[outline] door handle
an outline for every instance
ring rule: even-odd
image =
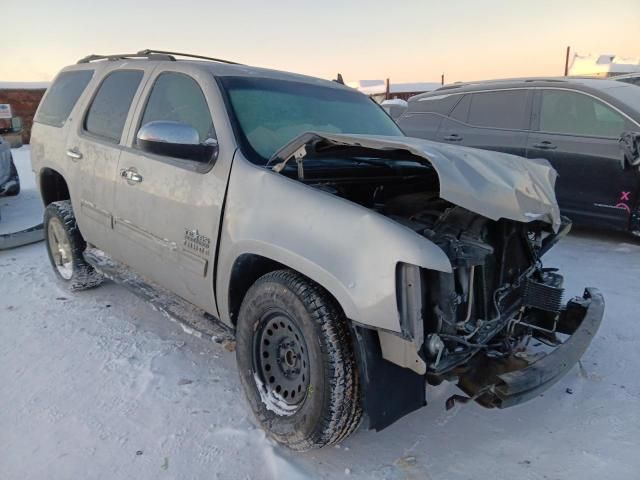
[[[553,150],[557,148],[552,142],[548,141],[545,140],[533,145],[534,148],[542,150]]]
[[[122,169],[120,172],[121,177],[125,179],[130,186],[137,183],[141,183],[143,180],[142,174],[138,173],[136,169],[131,167],[127,169]]]
[[[451,141],[455,142],[462,141],[463,139],[463,137],[457,134],[453,133],[453,134],[446,136],[443,139],[447,141]]]
[[[71,148],[73,149],[68,149],[65,154],[73,160],[78,160],[83,158],[82,153],[81,153],[76,149],[78,148]]]

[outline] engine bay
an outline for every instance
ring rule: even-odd
[[[437,174],[427,166],[401,165],[391,169],[380,166],[350,166],[316,172],[311,168],[307,169],[304,182],[316,188],[367,207],[407,227],[438,245],[447,255],[453,268],[453,274],[421,269],[423,344],[419,353],[427,364],[427,378],[432,384],[455,377],[470,358],[480,351],[492,358],[504,358],[523,353],[535,338],[536,345],[558,345],[557,324],[563,304],[563,278],[553,269],[544,268],[540,258],[570,227],[568,219],[558,234],[554,234],[549,225],[542,222],[525,223],[502,219],[494,221],[439,198]]]

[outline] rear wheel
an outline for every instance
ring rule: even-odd
[[[45,208],[44,221],[45,239],[49,258],[58,278],[71,290],[81,290],[96,287],[102,283],[103,277],[90,265],[84,260],[83,253],[86,247],[86,243],[79,231],[70,201],[66,200],[51,203]]]
[[[351,333],[343,314],[333,298],[318,285],[301,275],[291,271],[279,270],[261,277],[250,289],[244,299],[240,310],[236,332],[237,346],[236,354],[242,383],[251,406],[260,424],[276,441],[295,450],[306,450],[339,442],[355,430],[361,418],[361,408],[359,380],[351,342]]]

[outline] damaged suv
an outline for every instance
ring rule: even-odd
[[[502,408],[528,400],[553,384],[581,358],[600,325],[604,307],[602,295],[592,287],[564,304],[563,279],[556,269],[543,267],[541,257],[569,230],[571,224],[560,215],[554,194],[555,172],[546,162],[404,137],[392,120],[371,99],[338,83],[217,60],[156,51],[144,51],[129,55],[90,56],[63,70],[47,93],[36,116],[32,137],[32,159],[45,207],[47,250],[57,276],[73,290],[100,284],[99,259],[106,256],[206,313],[206,321],[224,323],[235,336],[239,373],[248,401],[262,427],[277,441],[298,451],[339,442],[355,430],[364,417],[369,428],[381,429],[426,404],[426,386],[454,380],[464,393],[450,398],[447,406],[472,399],[487,407]]]

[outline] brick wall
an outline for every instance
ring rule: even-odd
[[[0,103],[7,103],[11,105],[13,116],[17,116],[22,117],[23,124],[22,141],[25,144],[29,142],[33,118],[40,101],[46,89],[0,89]],[[7,122],[4,120],[0,120],[0,122]]]

